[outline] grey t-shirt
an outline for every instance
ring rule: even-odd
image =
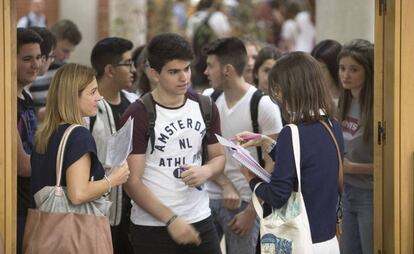
[[[360,163],[373,163],[373,136],[371,135],[368,142],[364,141],[363,136],[364,128],[361,124],[361,114],[359,102],[357,98],[353,98],[351,102],[350,108],[348,114],[345,118],[342,123],[342,127],[343,131],[345,152],[345,158],[346,158],[353,162]],[[360,188],[371,189],[373,188],[373,175],[357,174],[344,174],[344,182]]]

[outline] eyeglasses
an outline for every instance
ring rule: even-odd
[[[128,61],[123,63],[118,63],[113,66],[125,66],[129,67],[130,71],[134,70],[135,69],[134,62],[131,60]]]

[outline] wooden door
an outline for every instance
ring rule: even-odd
[[[16,163],[17,159],[16,152],[16,115],[17,117],[16,108],[17,103],[16,98],[16,49],[16,35],[14,11],[14,5],[13,0],[0,0],[0,127],[0,222],[0,235],[4,243],[4,253],[15,253],[16,219]]]
[[[374,124],[376,141],[374,145],[374,164],[375,168],[374,177],[374,229],[375,253],[398,253],[405,254],[414,253],[414,165],[414,72],[412,67],[414,63],[414,2],[410,0],[400,0],[396,1],[384,0],[376,0],[375,55]]]

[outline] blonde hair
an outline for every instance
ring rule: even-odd
[[[37,132],[35,138],[35,151],[41,154],[45,153],[51,136],[61,123],[77,124],[84,124],[84,123],[79,106],[79,97],[81,93],[95,78],[95,73],[93,69],[79,64],[69,63],[60,68],[53,77],[48,94],[45,114],[45,118]]]

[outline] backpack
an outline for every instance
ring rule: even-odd
[[[209,12],[208,14],[201,23],[194,31],[192,44],[195,55],[198,56],[202,54],[202,50],[205,45],[217,38],[217,37],[214,31],[209,24],[210,17],[212,16],[213,12]]]
[[[206,163],[208,159],[207,141],[210,137],[211,122],[212,116],[212,111],[213,103],[210,97],[198,94],[196,94],[196,98],[198,102],[203,119],[206,126],[206,133],[203,138],[202,143],[202,166]],[[148,116],[148,120],[149,126],[147,135],[149,140],[151,144],[151,155],[154,151],[155,145],[155,130],[156,114],[155,103],[151,94],[152,93],[147,93],[140,98],[139,99],[144,105],[146,111]]]
[[[258,106],[261,99],[264,95],[264,94],[261,90],[257,89],[252,96],[250,102],[250,113],[252,122],[253,132],[255,133],[259,133],[258,112]],[[262,155],[262,148],[259,146],[256,147],[257,151],[258,159],[259,164],[263,167],[265,166],[265,162]],[[215,103],[217,99],[224,92],[221,90],[216,90],[216,88],[210,96]]]

